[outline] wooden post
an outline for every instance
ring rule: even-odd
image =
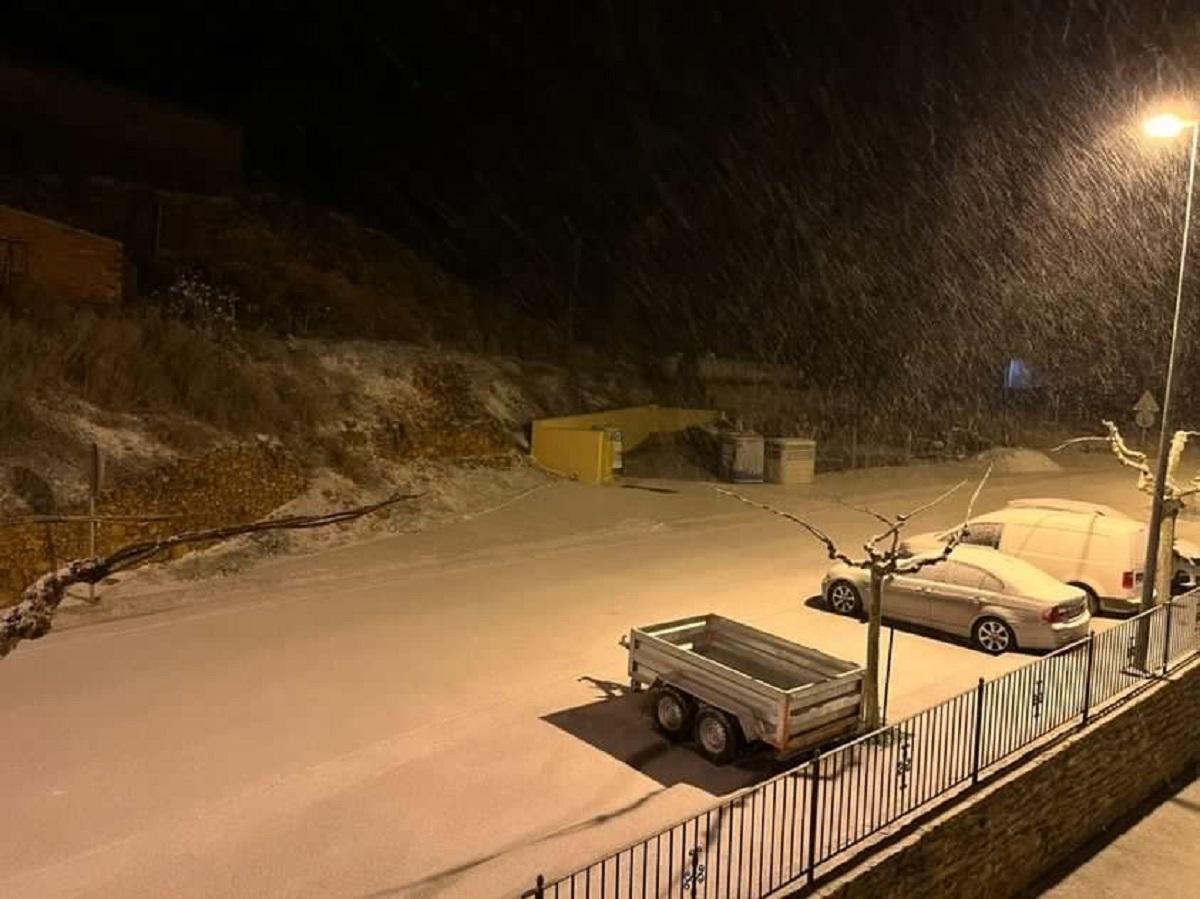
[[[97,443],[92,443],[91,448],[89,472],[89,558],[93,559],[97,558],[97,535],[98,523],[96,519],[98,494],[100,490],[102,473],[101,471],[102,463],[99,449]],[[95,603],[95,583],[88,583],[88,603]]]

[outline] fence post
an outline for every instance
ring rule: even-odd
[[[1167,601],[1166,605],[1164,635],[1164,643],[1162,669],[1162,675],[1166,674],[1169,666],[1171,638],[1172,618],[1174,603],[1173,597]]]
[[[1094,632],[1089,632],[1087,644],[1086,659],[1086,666],[1082,718],[1082,722],[1085,726],[1089,720],[1094,663],[1094,648],[1095,636]]]
[[[985,680],[981,677],[978,681],[976,693],[976,702],[974,728],[973,747],[972,786],[978,785],[980,769],[982,742],[982,731],[985,689]]]
[[[101,472],[102,462],[98,445],[94,441],[91,445],[89,472],[89,497],[88,504],[89,526],[89,559],[95,559],[97,554],[97,500],[101,483]],[[94,604],[96,600],[94,582],[88,582],[88,602]]]
[[[536,883],[534,888],[523,893],[521,899],[544,899],[545,891],[545,883],[544,876],[539,874],[536,879]]]
[[[808,866],[807,877],[808,883],[812,884],[815,878],[817,829],[819,821],[818,812],[820,785],[820,770],[821,754],[817,750],[811,765],[812,774],[810,782],[809,799],[808,856]]]

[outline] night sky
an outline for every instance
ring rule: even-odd
[[[526,257],[534,267],[547,244],[569,244],[578,235],[593,253],[610,249],[640,217],[663,202],[664,186],[703,176],[721,146],[738,136],[762,102],[785,102],[796,118],[798,156],[829,143],[838,117],[858,107],[902,122],[918,112],[921,99],[903,84],[945,71],[957,30],[973,27],[943,4],[869,3],[679,3],[174,4],[157,12],[102,10],[65,2],[23,2],[7,17],[6,44],[22,58],[61,66],[244,122],[252,175],[300,188],[315,199],[347,207],[458,259],[459,265],[482,275]]]
[[[657,351],[697,352],[721,343],[736,352],[846,372],[861,384],[897,377],[897,363],[927,372],[945,356],[938,345],[883,350],[848,361],[847,327],[858,341],[904,327],[913,317],[998,338],[972,341],[988,371],[1018,352],[1053,366],[1096,357],[1095,341],[1111,338],[1124,353],[1131,322],[1146,321],[1158,335],[1157,308],[1126,307],[1128,297],[1157,295],[1170,271],[1169,242],[1178,231],[1180,156],[1163,152],[1146,162],[1127,139],[1126,128],[1153,102],[1190,95],[1196,83],[1200,9],[1181,0],[978,2],[464,3],[358,5],[172,6],[169,13],[86,11],[58,3],[26,2],[5,17],[9,51],[22,59],[59,65],[243,122],[251,178],[346,210],[392,231],[471,282],[552,317],[572,295],[588,320],[577,333],[593,340],[631,321],[629,340],[643,339]],[[1081,334],[1100,320],[1112,332]],[[1042,321],[1047,307],[1067,310]],[[1114,374],[1131,359],[1112,359]],[[975,363],[959,356],[953,371]]]

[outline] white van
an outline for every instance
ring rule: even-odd
[[[964,543],[991,547],[1035,565],[1060,580],[1085,590],[1092,614],[1104,609],[1127,612],[1138,609],[1143,578],[1147,528],[1143,523],[1112,510],[1106,515],[1106,507],[1078,508],[1087,505],[1058,500],[1025,500],[1012,503],[1006,508],[974,518],[968,523]],[[937,536],[944,540],[949,532]]]
[[[1196,588],[1200,581],[1200,544],[1176,535],[1174,542],[1174,569],[1172,579],[1172,596]],[[1141,522],[1110,506],[1082,501],[1054,498],[1014,499],[1007,504],[1011,508],[1038,508],[1077,512],[1081,513]]]

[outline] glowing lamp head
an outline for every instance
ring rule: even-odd
[[[1168,113],[1154,116],[1146,120],[1143,126],[1146,135],[1157,138],[1171,138],[1177,136],[1186,128],[1194,125],[1197,123],[1183,119],[1176,115]]]

